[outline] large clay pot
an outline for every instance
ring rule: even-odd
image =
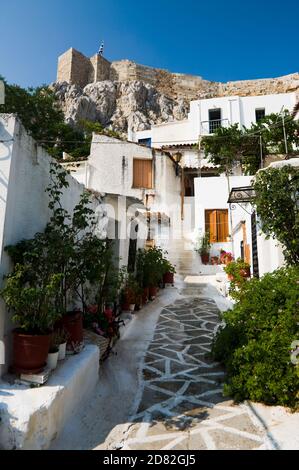
[[[13,332],[13,368],[15,372],[32,374],[41,372],[45,368],[50,346],[50,334],[28,334],[19,329],[15,329]]]
[[[163,283],[166,284],[172,284],[173,286],[174,282],[174,273],[172,272],[166,272],[165,274],[164,272],[163,279]]]
[[[81,312],[75,312],[70,312],[63,316],[61,322],[62,320],[62,325],[68,335],[67,346],[67,351],[77,352],[81,350],[83,345],[83,317]]]

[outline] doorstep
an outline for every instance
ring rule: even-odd
[[[99,376],[99,348],[93,345],[88,345],[78,354],[66,358],[55,370],[45,385],[35,388],[25,385],[19,385],[0,382],[0,448],[9,450],[14,449],[47,449],[50,445],[52,440],[56,438],[66,421],[80,405],[81,401],[86,399],[93,391],[98,382]]]

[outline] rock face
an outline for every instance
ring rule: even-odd
[[[249,80],[224,83],[210,82],[201,78],[180,74],[172,74],[167,71],[152,69],[153,73],[149,73],[150,68],[146,67],[146,72],[142,69],[142,80],[136,80],[134,73],[128,74],[128,64],[123,60],[117,68],[115,63],[111,65],[117,70],[117,76],[114,69],[115,79],[104,80],[90,83],[83,87],[77,83],[57,82],[51,85],[54,90],[64,112],[67,122],[75,126],[82,119],[100,122],[103,126],[125,134],[129,126],[134,131],[148,129],[151,125],[176,120],[181,120],[187,118],[190,100],[234,95],[245,96],[291,92],[299,89],[299,73],[272,79]]]
[[[108,80],[89,84],[82,89],[79,85],[69,84],[67,82],[59,83],[55,83],[50,86],[54,89],[56,95],[65,114],[66,121],[74,126],[82,119],[100,122],[104,126],[122,133],[126,133],[128,126],[134,130],[143,130],[148,128],[153,124],[157,124],[176,119],[182,119],[187,116],[189,105],[188,101],[181,98],[177,100],[175,100],[161,93],[150,84],[140,81],[115,82]]]

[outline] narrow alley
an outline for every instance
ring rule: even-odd
[[[99,384],[95,393],[65,427],[59,438],[52,445],[52,449],[143,449],[152,450],[191,449],[264,449],[276,447],[246,403],[237,405],[222,394],[225,370],[211,359],[210,352],[213,334],[220,322],[219,313],[227,308],[227,303],[214,286],[217,267],[212,266],[212,274],[208,274],[206,267],[199,264],[198,254],[184,241],[172,242],[168,251],[170,259],[176,265],[177,271],[175,287],[169,287],[161,291],[157,299],[146,306],[141,313],[137,312],[117,344],[114,353],[102,366]]]

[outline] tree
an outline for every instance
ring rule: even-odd
[[[84,135],[82,131],[74,129],[64,121],[64,115],[56,99],[54,92],[46,86],[25,89],[17,85],[10,85],[5,82],[5,104],[0,106],[0,112],[5,113],[15,113],[20,119],[25,128],[32,137],[46,149],[48,153],[57,159],[61,159],[63,151],[75,156],[88,156],[90,148],[89,143],[86,144]]]
[[[293,147],[299,147],[299,125],[286,110],[283,116],[280,114],[270,114],[249,128],[240,129],[237,123],[228,127],[219,127],[213,135],[204,137],[201,143],[207,158],[215,165],[219,166],[219,170],[228,174],[236,163],[240,162],[246,174],[255,174],[260,167],[261,159],[261,155],[285,153],[285,138],[286,136],[288,153],[293,153]]]
[[[205,153],[210,162],[219,167],[219,171],[229,174],[236,163],[241,162],[242,165],[245,172],[251,174],[255,173],[259,167],[260,157],[260,149],[258,136],[251,136],[244,130],[239,129],[238,124],[227,127],[219,127],[213,135],[204,137],[201,143]]]
[[[298,235],[299,229],[299,172],[297,168],[287,165],[281,168],[270,168],[259,172],[256,177],[253,187],[256,195],[254,201],[255,206],[261,222],[261,229],[266,234],[267,238],[272,237],[278,240],[283,246],[283,253],[288,264],[293,265],[299,264],[299,239]]]

